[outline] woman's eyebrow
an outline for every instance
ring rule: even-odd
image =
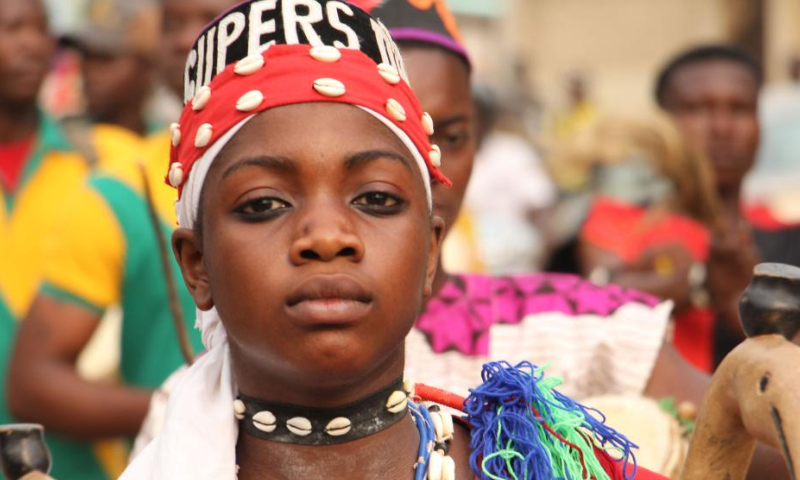
[[[362,151],[348,157],[344,165],[347,171],[367,163],[381,159],[389,159],[398,161],[407,169],[412,172],[413,171],[408,159],[404,156],[398,153],[388,150],[369,150],[365,151]]]
[[[452,125],[468,121],[470,117],[466,114],[458,114],[452,116],[436,122],[437,129],[443,129]]]
[[[221,181],[236,171],[249,166],[255,166],[264,169],[288,173],[297,173],[297,165],[290,159],[285,157],[265,156],[256,156],[254,157],[247,157],[234,163],[227,168],[223,173],[220,180]]]

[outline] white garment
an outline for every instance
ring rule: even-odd
[[[465,206],[473,215],[478,237],[478,247],[482,260],[490,273],[497,275],[531,272],[537,270],[541,263],[544,244],[543,236],[528,219],[529,212],[544,209],[554,204],[558,193],[534,148],[521,137],[501,132],[492,132],[487,137],[477,155],[473,172],[465,197]]]

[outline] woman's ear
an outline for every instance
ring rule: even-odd
[[[209,311],[214,305],[203,259],[202,245],[194,230],[185,228],[178,228],[172,235],[173,251],[179,265],[185,284],[193,298],[196,305],[200,310]]]
[[[432,296],[433,292],[433,286],[439,264],[441,249],[444,238],[445,226],[444,220],[441,217],[433,215],[432,220],[431,235],[425,283],[423,294],[425,298]]]

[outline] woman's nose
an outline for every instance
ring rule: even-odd
[[[300,218],[298,234],[292,245],[290,254],[292,262],[296,265],[300,265],[313,261],[329,262],[341,258],[354,262],[360,261],[364,254],[364,244],[357,232],[352,218],[353,212],[345,206],[335,206],[330,205],[317,207]]]

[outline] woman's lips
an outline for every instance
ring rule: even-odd
[[[318,275],[309,278],[301,283],[287,299],[285,308],[290,317],[299,323],[311,326],[318,325],[332,325],[354,323],[368,314],[372,307],[372,297],[354,278],[344,275]]]
[[[372,304],[354,300],[342,299],[318,299],[316,300],[304,300],[292,306],[287,306],[287,311],[291,317],[300,323],[310,325],[337,325],[353,323],[361,319],[369,312]]]

